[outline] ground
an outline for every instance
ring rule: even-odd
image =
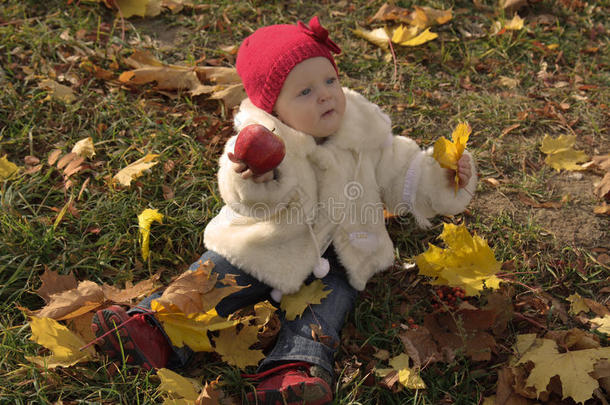
[[[396,24],[370,20],[385,2],[198,1],[174,14],[167,10],[158,16],[121,19],[111,1],[9,0],[0,4],[0,157],[20,167],[16,175],[0,181],[0,403],[161,403],[166,394],[157,391],[159,376],[129,366],[108,374],[113,366],[104,359],[46,371],[26,359],[49,352],[31,340],[28,314],[46,305],[38,293],[46,271],[121,288],[159,274],[164,286],[181,273],[203,252],[203,229],[222,207],[216,178],[218,158],[226,139],[233,134],[231,109],[205,95],[192,96],[188,91],[156,90],[154,84],[131,86],[119,81],[120,74],[132,69],[126,59],[136,51],[146,51],[167,65],[235,67],[235,47],[259,26],[319,18],[343,51],[337,58],[342,84],[362,93],[391,116],[393,133],[410,137],[425,149],[465,120],[473,129],[467,146],[477,161],[479,184],[469,208],[459,216],[434,218],[431,230],[418,229],[411,217],[387,219],[387,227],[395,245],[395,266],[375,276],[361,293],[343,331],[335,366],[338,379],[333,388],[336,404],[478,404],[507,388],[505,378],[518,336],[533,332],[539,337],[580,333],[588,341],[607,349],[608,335],[594,329],[589,320],[610,310],[610,215],[593,212],[604,200],[594,192],[605,171],[590,165],[583,171],[557,171],[547,165],[540,147],[544,136],[575,135],[575,148],[584,151],[588,159],[610,153],[609,1],[545,0],[514,1],[525,26],[521,29],[493,31],[493,23],[508,23],[515,14],[496,0],[405,0],[390,3],[412,12],[417,5],[452,11],[452,20],[430,28],[439,38],[413,48],[394,44],[391,50],[382,49],[354,34],[356,29],[372,29]],[[486,291],[479,296],[446,298],[457,291],[431,285],[430,278],[419,275],[414,258],[439,241],[444,223],[461,224],[487,241],[501,267],[502,284],[499,295]],[[388,366],[388,359],[409,350],[404,339],[422,330],[433,330],[442,362],[425,364],[420,373],[427,390],[402,389],[374,374],[373,369]],[[220,377],[221,388],[238,403],[252,386],[215,353],[202,353],[184,373],[206,383]],[[475,314],[493,313],[503,325],[476,329],[474,334],[497,343],[484,359],[474,359],[471,353],[451,346],[456,340],[472,343],[460,305],[473,305]],[[49,158],[54,153],[67,154],[78,140],[92,138],[97,154],[84,160],[82,170],[69,176]],[[159,163],[127,186],[118,186],[112,179],[117,172],[148,153],[159,154]],[[142,260],[137,217],[146,208],[156,208],[166,217],[152,226],[149,260]],[[69,88],[75,98],[68,102],[43,84],[48,79]],[[588,300],[591,310],[572,314],[568,298],[577,294]],[[544,404],[575,404],[555,391]],[[602,377],[599,394],[585,404],[605,404]]]

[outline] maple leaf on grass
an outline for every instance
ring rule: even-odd
[[[253,326],[245,325],[238,333],[236,329],[231,329],[221,330],[218,337],[214,339],[215,351],[222,356],[223,361],[242,369],[248,366],[252,366],[257,365],[259,361],[265,357],[262,350],[253,350],[249,348],[258,341],[258,326]]]
[[[320,304],[321,302],[332,290],[323,290],[327,287],[321,280],[317,279],[308,285],[303,285],[297,293],[283,295],[280,304],[281,309],[286,311],[286,320],[293,320],[302,315],[306,308],[310,305]]]
[[[565,299],[571,303],[569,311],[568,311],[570,315],[577,315],[581,312],[589,312],[589,308],[586,304],[584,300],[579,294],[575,293]]]
[[[6,155],[0,158],[0,180],[4,180],[8,179],[19,170],[19,167],[15,164],[9,161],[8,161]]]
[[[117,182],[124,186],[128,187],[131,185],[131,181],[141,176],[143,172],[149,169],[154,166],[159,162],[154,160],[160,155],[156,154],[147,154],[147,155],[130,164],[124,168],[119,171],[113,178],[113,182]]]
[[[599,387],[598,381],[589,374],[594,372],[595,364],[601,360],[610,358],[610,347],[570,351],[561,354],[554,340],[536,338],[535,334],[517,335],[516,349],[521,355],[516,365],[531,363],[534,365],[530,372],[525,384],[526,387],[534,387],[538,396],[547,389],[552,377],[559,376],[561,383],[562,400],[570,397],[579,404],[593,397],[593,392]]]
[[[397,381],[403,386],[410,389],[426,389],[426,385],[419,375],[417,370],[411,369],[409,366],[409,355],[403,353],[389,360],[389,365],[393,368],[385,369],[376,369],[375,373],[381,377],[385,377],[392,372],[396,372],[398,377]]]
[[[540,149],[540,151],[547,155],[544,162],[553,168],[558,171],[562,169],[573,171],[585,169],[581,166],[576,163],[587,161],[587,155],[582,151],[578,151],[573,148],[576,140],[576,136],[561,135],[557,138],[553,139],[548,134],[544,136]]]
[[[501,266],[495,259],[493,250],[488,246],[486,241],[477,235],[471,236],[463,224],[458,226],[445,223],[443,231],[440,236],[447,246],[445,250],[429,243],[429,249],[416,257],[415,261],[419,269],[419,274],[436,278],[431,283],[437,285],[445,285],[463,288],[468,296],[478,295],[484,287],[495,289],[499,287],[500,279],[494,275],[500,270]]]
[[[41,366],[47,368],[54,368],[59,366],[68,367],[80,362],[95,358],[95,352],[90,346],[81,352],[80,348],[86,345],[82,339],[73,333],[65,326],[50,318],[33,316],[29,322],[32,332],[31,340],[41,345],[50,350],[53,354],[50,356],[25,356],[28,360]]]

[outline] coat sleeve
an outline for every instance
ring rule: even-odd
[[[403,215],[409,212],[414,216],[419,226],[425,228],[431,225],[428,219],[440,214],[445,215],[454,215],[460,213],[466,208],[475,192],[477,181],[476,165],[472,156],[466,151],[471,159],[471,165],[472,175],[468,184],[456,192],[454,187],[450,185],[450,181],[446,169],[442,168],[432,156],[432,147],[424,151],[411,139],[401,136],[395,136],[391,144],[382,149],[381,155],[376,171],[377,180],[380,187],[382,199],[388,211],[397,215]]]
[[[236,135],[228,140],[223,153],[219,160],[218,183],[221,196],[226,204],[239,214],[268,220],[288,204],[295,199],[297,176],[291,172],[290,164],[285,164],[288,159],[288,154],[284,160],[275,170],[275,175],[273,180],[261,183],[256,183],[251,179],[243,179],[240,174],[233,170],[233,164],[228,157],[228,152],[233,152]]]

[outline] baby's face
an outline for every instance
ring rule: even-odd
[[[284,123],[297,130],[318,138],[328,137],[333,134],[339,129],[345,110],[345,96],[340,85],[335,69],[329,60],[323,57],[314,57],[303,61],[294,67],[287,77],[284,83],[275,105],[274,110],[277,115]]]

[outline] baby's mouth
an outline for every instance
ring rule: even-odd
[[[322,117],[325,118],[329,117],[330,116],[335,112],[334,108],[332,109],[330,109],[322,114]]]

